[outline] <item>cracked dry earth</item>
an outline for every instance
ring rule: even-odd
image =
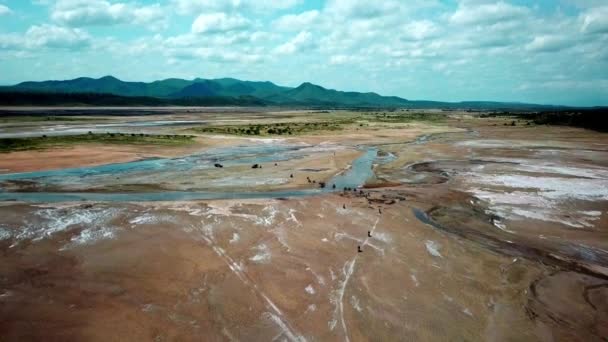
[[[526,131],[480,126],[467,133],[434,136],[423,144],[386,145],[380,149],[395,154],[398,159],[375,170],[378,177],[394,187],[363,189],[364,193],[339,192],[301,198],[131,203],[89,203],[31,204],[4,202],[0,208],[0,328],[2,340],[91,341],[126,340],[183,341],[335,341],[395,340],[436,341],[600,341],[608,339],[608,245],[607,192],[608,142],[602,135],[580,130],[548,128]]]

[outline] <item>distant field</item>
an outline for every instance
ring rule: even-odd
[[[314,117],[312,121],[310,116],[301,118],[301,121],[290,121],[274,123],[264,122],[256,124],[248,123],[242,123],[226,125],[215,125],[193,128],[188,130],[198,133],[226,134],[235,135],[253,135],[257,136],[296,135],[307,134],[326,131],[337,131],[351,128],[356,129],[360,127],[366,127],[370,124],[396,124],[401,123],[424,122],[439,123],[445,121],[447,117],[445,114],[431,113],[387,112],[350,112],[329,112],[309,113]]]
[[[48,136],[21,138],[10,138],[0,139],[0,152],[7,152],[48,148],[53,147],[85,143],[116,144],[166,145],[173,145],[177,146],[187,144],[193,142],[193,136],[185,135],[160,135],[138,134],[109,133],[99,134],[88,133],[90,134],[59,136]]]
[[[198,133],[234,134],[232,135],[293,135],[309,133],[320,131],[334,131],[343,129],[345,125],[351,124],[355,121],[349,120],[337,120],[335,121],[313,122],[291,122],[268,124],[254,124],[226,125],[209,126],[194,128],[191,130]]]
[[[430,113],[408,112],[372,112],[370,113],[364,113],[362,119],[373,122],[401,123],[404,123],[418,121],[426,121],[439,122],[443,121],[448,117],[444,114],[440,113]]]

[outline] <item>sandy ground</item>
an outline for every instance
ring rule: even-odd
[[[129,340],[184,341],[214,340],[363,341],[415,340],[420,341],[603,341],[608,339],[608,136],[580,129],[552,127],[503,127],[502,121],[458,118],[445,125],[411,124],[398,129],[379,128],[297,137],[310,144],[337,143],[347,148],[336,154],[320,151],[298,161],[263,167],[279,175],[294,169],[329,167],[319,179],[345,168],[358,155],[353,146],[367,142],[396,157],[393,162],[376,166],[377,184],[395,186],[289,199],[194,201],[190,202],[30,204],[5,202],[0,207],[0,330],[5,341],[39,340],[86,341]],[[210,137],[225,144],[236,144],[241,138]],[[297,174],[294,181],[305,187],[309,183]]]
[[[141,145],[135,146],[113,146],[93,144],[86,144],[72,147],[30,151],[21,151],[2,154],[0,160],[0,173],[9,173],[48,170],[99,165],[124,162],[154,157],[171,157],[189,154],[194,151],[190,148],[159,148],[156,146],[145,146]]]
[[[291,340],[383,340],[399,338],[422,340],[517,338],[533,338],[534,327],[521,308],[525,301],[521,294],[532,280],[549,272],[531,262],[487,253],[473,243],[458,241],[419,222],[407,203],[384,207],[382,215],[364,199],[330,196],[303,200],[271,201],[220,201],[212,203],[170,203],[151,206],[132,204],[120,207],[97,205],[90,208],[46,209],[19,206],[0,208],[4,215],[8,211],[40,217],[67,210],[83,218],[55,223],[57,231],[50,237],[35,243],[24,240],[7,249],[1,265],[3,273],[11,282],[3,284],[2,327],[6,339],[34,339],[41,338],[77,340],[141,339],[199,340],[202,335],[215,339],[258,340],[286,339]]]
[[[0,173],[8,173],[49,170],[100,165],[125,162],[155,157],[164,158],[171,158],[189,155],[209,148],[231,146],[242,142],[242,140],[229,137],[223,138],[200,138],[195,138],[193,143],[181,146],[141,145],[123,145],[83,144],[67,147],[55,147],[38,150],[19,151],[0,154]]]

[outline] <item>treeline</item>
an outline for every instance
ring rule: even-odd
[[[0,138],[0,153],[7,152],[37,149],[45,148],[55,146],[68,146],[72,144],[92,143],[113,144],[130,144],[167,145],[172,146],[188,144],[193,141],[194,136],[188,135],[164,135],[133,133],[98,133],[88,132],[88,134],[47,136],[46,135],[30,137],[10,138]]]
[[[304,123],[300,122],[281,123],[269,124],[245,125],[235,125],[205,126],[192,129],[197,132],[220,134],[251,135],[288,135],[299,134],[307,132],[320,131],[338,130],[342,129],[342,125],[351,124],[355,121],[349,120],[336,120],[338,121],[320,122],[308,122]]]
[[[137,97],[123,96],[101,93],[60,93],[40,92],[18,91],[0,91],[0,106],[112,106],[263,106],[267,104],[266,102],[254,97],[249,96],[233,97],[212,96],[202,97],[188,97],[172,99],[168,98],[142,97]]]
[[[556,125],[578,127],[604,132],[608,132],[608,107],[594,108],[570,110],[533,112],[523,113],[515,113],[507,111],[481,114],[481,117],[512,117],[529,120],[538,125]]]
[[[585,128],[602,132],[608,132],[608,108],[600,108],[594,109],[572,111],[541,112],[533,114],[533,120],[535,124],[561,125]]]

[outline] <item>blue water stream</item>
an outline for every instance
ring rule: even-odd
[[[257,144],[256,145],[211,149],[201,153],[179,158],[158,158],[98,166],[0,175],[0,182],[13,180],[34,181],[38,183],[55,185],[79,183],[92,184],[118,176],[137,177],[141,175],[175,173],[176,177],[186,177],[197,170],[214,168],[213,164],[219,162],[226,166],[245,164],[261,164],[278,162],[303,157],[311,153],[305,149],[313,147],[308,145]],[[352,162],[352,167],[328,181],[326,188],[283,190],[263,192],[259,191],[222,191],[221,187],[216,191],[172,191],[112,193],[86,192],[71,193],[67,192],[14,192],[0,191],[0,201],[11,200],[37,202],[85,201],[163,201],[209,199],[272,198],[315,195],[320,193],[341,190],[345,187],[355,188],[362,185],[373,176],[372,166],[374,162],[387,162],[386,157],[377,157],[377,148],[363,147],[364,154]],[[334,183],[337,189],[331,188]]]

